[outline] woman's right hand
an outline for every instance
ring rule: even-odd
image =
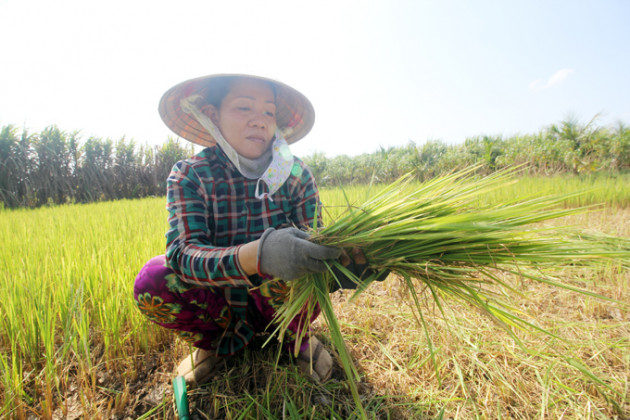
[[[384,281],[390,273],[388,269],[378,272],[370,268],[366,257],[362,250],[354,247],[351,251],[351,256],[343,249],[340,262],[351,275],[350,277],[336,266],[333,267],[334,278],[330,288],[331,293],[339,289],[356,289],[359,285],[356,280],[363,281],[367,280],[376,281]]]
[[[318,245],[309,241],[310,234],[292,227],[280,229],[268,228],[259,239],[258,250],[258,270],[261,275],[267,274],[286,281],[290,281],[301,277],[309,273],[324,272],[327,268],[323,261],[340,258],[341,250],[337,248]]]

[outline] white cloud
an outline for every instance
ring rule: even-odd
[[[529,89],[532,91],[538,91],[550,88],[559,84],[563,82],[570,74],[574,72],[574,69],[568,68],[557,70],[552,76],[550,76],[545,84],[542,81],[542,79],[538,79],[534,81],[529,84]]]
[[[547,83],[547,87],[551,87],[560,83],[564,81],[574,70],[572,69],[563,69],[559,70],[550,77]]]

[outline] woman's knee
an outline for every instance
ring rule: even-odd
[[[153,291],[157,288],[160,288],[160,283],[164,283],[164,277],[172,271],[165,264],[165,255],[162,255],[151,258],[142,268],[135,279],[134,288],[134,296],[137,300],[138,295],[149,291]]]

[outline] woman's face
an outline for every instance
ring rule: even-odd
[[[265,82],[249,79],[237,79],[233,83],[229,92],[224,98],[219,109],[209,106],[207,113],[220,130],[226,140],[241,156],[252,159],[262,156],[269,148],[274,137],[276,126],[276,110],[274,93],[271,87]]]

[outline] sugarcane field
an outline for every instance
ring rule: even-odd
[[[346,249],[361,248],[375,274],[367,280],[356,278],[356,287],[335,290],[336,274],[345,270],[338,261],[331,261],[328,270],[287,282],[286,299],[268,331],[258,333],[239,355],[224,358],[208,383],[183,390],[174,385],[176,365],[195,349],[189,341],[145,319],[134,299],[134,280],[145,261],[165,252],[164,232],[168,229],[163,183],[174,163],[195,153],[191,147],[172,140],[160,148],[137,149],[132,142],[95,139],[76,144],[73,136],[53,126],[29,138],[12,125],[1,128],[0,143],[15,155],[0,155],[0,240],[0,418],[37,419],[123,418],[128,419],[500,419],[626,419],[630,411],[630,136],[627,126],[597,129],[565,120],[540,135],[567,139],[571,130],[587,133],[593,141],[571,146],[561,155],[534,146],[541,136],[512,139],[474,138],[457,147],[431,141],[349,157],[328,158],[316,153],[302,158],[319,182],[323,227],[311,227],[311,242]],[[282,344],[290,323],[306,306],[310,314],[321,310],[310,331],[330,351],[333,361],[331,379],[320,383],[302,375]],[[159,300],[141,303],[159,314]],[[30,142],[29,153],[20,154],[20,142]],[[72,150],[91,150],[76,160]],[[21,158],[30,164],[11,166]],[[184,402],[189,417],[181,416]]]

